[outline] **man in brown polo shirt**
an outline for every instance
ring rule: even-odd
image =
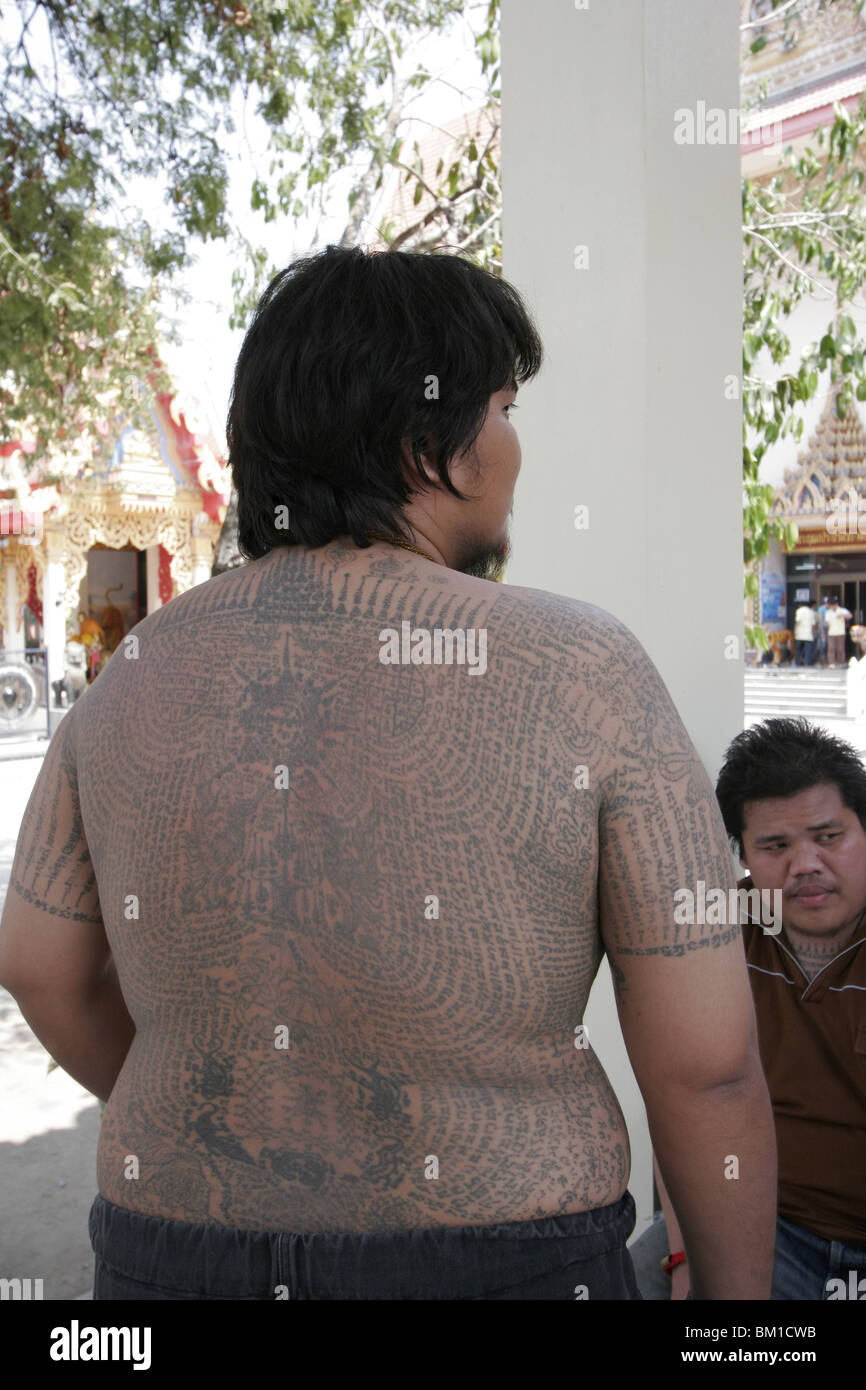
[[[772,1101],[778,1149],[778,1218],[772,1298],[776,1300],[866,1299],[866,829],[866,771],[852,747],[801,719],[770,719],[737,736],[728,749],[716,790],[725,827],[749,873],[739,887],[781,892],[782,926],[766,928],[751,919],[744,920],[743,936],[758,1025],[760,1053]],[[672,1298],[684,1297],[689,1281],[676,1221],[663,1192]],[[657,1226],[641,1238],[648,1254],[662,1236]],[[656,1297],[647,1279],[643,1297]]]

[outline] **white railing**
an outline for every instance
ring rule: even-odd
[[[866,715],[866,658],[859,659],[852,657],[847,668],[847,717],[853,719],[863,719]]]

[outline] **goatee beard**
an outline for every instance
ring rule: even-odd
[[[498,545],[479,552],[469,561],[460,567],[460,572],[470,576],[494,582],[500,582],[504,574],[510,552],[510,543],[506,540]]]

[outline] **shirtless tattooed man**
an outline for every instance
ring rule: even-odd
[[[72,1076],[105,1101],[92,1220],[96,1299],[627,1299],[639,1297],[626,1244],[635,1222],[627,1131],[616,1096],[580,1025],[603,953],[610,959],[621,1026],[687,1245],[694,1299],[767,1298],[772,1264],[776,1174],[772,1114],[761,1066],[739,925],[677,925],[674,894],[700,880],[728,891],[736,880],[714,792],[664,685],[639,641],[610,613],[576,600],[500,583],[521,452],[512,416],[517,388],[538,373],[542,345],[518,293],[459,256],[328,249],[284,270],[265,292],[240,353],[228,423],[244,564],[182,594],[140,622],[55,732],[24,817],[0,931],[0,976],[45,1047]],[[739,1180],[725,1178],[729,1155],[739,1157]]]

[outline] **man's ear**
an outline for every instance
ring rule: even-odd
[[[402,461],[404,472],[414,488],[418,489],[420,485],[418,468],[412,457],[410,441],[406,438],[402,445]],[[422,452],[420,456],[421,467],[432,488],[442,487],[438,472],[428,452]],[[429,447],[426,441],[424,447]]]

